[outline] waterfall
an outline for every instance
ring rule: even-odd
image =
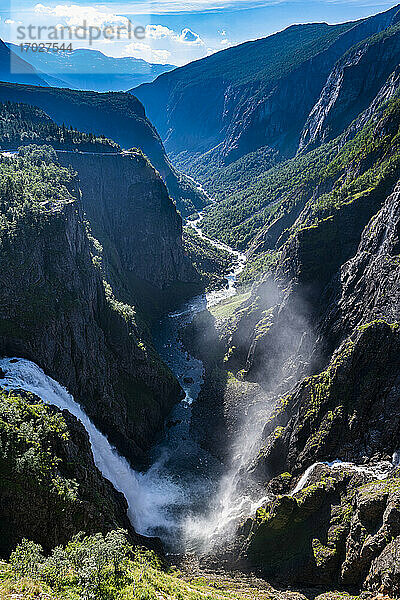
[[[95,463],[105,478],[109,480],[117,490],[123,493],[128,503],[128,516],[135,530],[142,535],[151,535],[160,527],[168,529],[173,526],[172,519],[164,510],[167,501],[171,507],[181,498],[182,490],[169,480],[161,478],[156,474],[157,465],[145,473],[139,473],[132,469],[126,459],[119,455],[117,451],[91,421],[84,411],[63,386],[48,376],[34,363],[24,359],[0,359],[0,368],[5,372],[5,377],[1,381],[1,385],[7,389],[21,389],[31,392],[41,398],[44,403],[55,406],[62,410],[67,410],[80,421],[88,433]]]
[[[348,470],[367,475],[369,477],[374,478],[377,480],[383,480],[387,478],[395,465],[393,456],[393,462],[385,461],[381,461],[375,464],[365,465],[359,465],[349,462],[344,462],[338,459],[332,462],[317,462],[308,467],[298,482],[296,486],[292,491],[290,495],[293,495],[304,489],[309,483],[311,475],[316,467],[321,466],[327,467],[332,470],[338,469],[343,470]]]

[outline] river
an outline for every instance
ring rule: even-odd
[[[195,315],[235,295],[237,278],[243,270],[246,260],[245,256],[224,244],[205,237],[200,228],[202,214],[199,218],[189,223],[201,238],[208,241],[217,248],[222,249],[234,255],[235,261],[233,269],[226,277],[228,283],[226,287],[203,294],[192,299],[178,310],[171,313],[158,324],[153,337],[156,349],[178,379],[185,393],[185,397],[174,409],[169,418],[162,441],[152,451],[152,466],[147,476],[174,483],[171,494],[166,500],[164,508],[167,526],[163,525],[153,527],[151,534],[160,536],[173,551],[193,551],[200,550],[198,536],[193,526],[208,510],[211,500],[216,494],[217,482],[223,478],[224,466],[205,450],[192,438],[190,428],[193,402],[197,399],[203,382],[203,363],[194,357],[183,347],[179,332],[192,321]]]

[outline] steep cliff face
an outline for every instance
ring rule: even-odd
[[[304,124],[310,103],[323,87],[332,68],[340,57],[350,48],[365,38],[381,31],[396,19],[396,14],[389,10],[390,13],[378,16],[356,24],[348,30],[344,28],[336,39],[284,77],[280,78],[271,89],[259,90],[250,99],[247,89],[243,100],[240,94],[235,95],[239,105],[229,116],[229,125],[222,149],[226,161],[231,162],[250,152],[266,145],[278,150],[284,159],[294,155],[299,145],[299,134]],[[376,53],[375,60],[384,64],[379,67],[384,72],[379,74],[383,83],[396,65],[396,59],[398,55],[398,40],[396,40],[391,49],[387,43],[383,51]],[[376,77],[372,77],[372,98],[379,82]],[[369,105],[369,96],[363,89],[363,97],[364,107]],[[354,116],[359,114],[361,108],[353,103],[352,108]],[[336,137],[347,123],[341,118],[342,128],[330,137]],[[367,64],[371,61],[371,57],[366,57]],[[295,91],[295,102],[293,102],[293,91]],[[354,85],[354,73],[351,79]],[[229,106],[229,97],[225,101]],[[330,92],[329,99],[334,96]],[[350,114],[348,123],[352,120]]]
[[[160,177],[144,156],[139,152],[103,155],[68,152],[59,152],[59,159],[62,164],[70,166],[78,173],[82,207],[90,223],[93,235],[103,247],[102,257],[105,276],[118,298],[141,309],[147,316],[151,318],[199,290],[200,279],[184,252],[182,241],[182,221],[176,210]]]
[[[219,152],[230,162],[240,155],[265,145],[273,146],[275,142],[284,153],[284,139],[290,127],[284,126],[282,120],[288,101],[285,92],[290,78],[293,74],[300,85],[315,87],[314,94],[318,94],[332,66],[340,55],[333,54],[330,60],[325,61],[326,75],[310,68],[309,76],[317,79],[315,84],[301,77],[300,72],[307,73],[307,67],[317,54],[324,51],[350,26],[332,27],[322,24],[311,24],[306,26],[295,26],[268,38],[246,43],[180,68],[169,74],[164,74],[151,84],[144,84],[133,91],[142,101],[165,141],[167,150],[176,156],[183,151],[193,154],[206,152],[219,145]],[[299,93],[300,100],[299,113],[307,112],[307,106],[314,95]],[[289,113],[291,120],[298,118],[297,111]],[[193,107],[201,103],[202,111],[193,111]],[[293,55],[297,52],[298,56],[293,61]]]
[[[339,585],[374,591],[386,590],[390,596],[397,593],[400,581],[397,565],[400,540],[400,509],[398,472],[391,465],[393,454],[396,463],[400,437],[400,363],[398,298],[399,294],[399,185],[365,227],[354,256],[342,265],[323,293],[318,304],[308,306],[308,319],[314,313],[313,325],[318,337],[301,356],[309,366],[316,354],[320,362],[336,347],[325,369],[303,379],[291,390],[292,381],[286,380],[279,399],[264,429],[261,448],[250,469],[254,477],[265,484],[272,500],[239,530],[236,559],[261,570],[266,576],[299,584],[317,584],[331,588]],[[289,287],[283,297],[272,301],[273,311],[266,323],[271,329],[264,337],[264,358],[257,363],[258,372],[277,357],[275,344],[279,332],[285,336],[285,325],[278,319],[287,316],[288,302],[296,290]],[[288,361],[297,361],[296,355],[289,345],[287,352]],[[338,459],[346,463],[329,466],[320,463]],[[262,321],[260,312],[254,329],[259,331]],[[305,473],[299,489],[294,486]],[[295,254],[284,257],[288,263]],[[298,314],[295,321],[301,325]]]
[[[142,460],[156,433],[162,426],[164,418],[180,395],[179,385],[157,356],[151,345],[137,326],[134,308],[116,300],[108,283],[103,282],[101,272],[93,265],[93,248],[88,238],[81,208],[70,192],[59,186],[66,178],[68,187],[75,184],[68,181],[67,171],[53,164],[47,165],[51,179],[38,186],[48,200],[31,202],[26,195],[37,177],[39,182],[45,167],[24,162],[18,165],[12,162],[2,168],[20,169],[25,176],[21,202],[12,195],[8,218],[3,213],[0,250],[1,278],[0,351],[4,355],[25,357],[39,364],[45,372],[65,386],[85,408],[91,418],[127,456],[136,461]]]
[[[24,537],[39,542],[47,551],[66,542],[79,531],[104,532],[121,527],[129,531],[132,541],[143,542],[134,532],[126,516],[127,505],[125,500],[100,473],[94,464],[88,436],[82,425],[66,411],[62,413],[53,407],[46,407],[39,398],[25,392],[8,392],[0,389],[0,438],[1,442],[0,459],[0,555],[5,558]]]
[[[313,126],[307,120],[322,93],[330,107],[334,102],[332,93],[341,83],[337,61],[343,61],[342,69],[350,64],[347,52],[354,48],[353,63],[360,63],[356,81],[352,72],[349,78],[349,90],[341,92],[348,97],[345,127],[375,95],[396,64],[396,43],[389,52],[390,41],[386,41],[382,65],[379,61],[382,57],[377,47],[361,60],[358,44],[387,30],[397,23],[398,6],[386,12],[357,22],[331,26],[322,23],[294,26],[267,38],[250,42],[231,48],[158,77],[153,83],[140,86],[132,90],[144,104],[149,115],[158,128],[169,152],[177,164],[201,182],[208,191],[220,199],[238,190],[246,190],[262,172],[278,161],[289,158],[296,154],[305,125],[313,130],[321,119],[313,118]],[[373,54],[376,60],[373,75],[364,87],[360,75],[361,65],[371,60]],[[366,81],[372,70],[363,68]],[[253,163],[261,163],[261,168],[254,167]],[[324,115],[328,108],[319,108]],[[362,100],[350,101],[362,95]],[[333,137],[340,133],[335,130]]]
[[[386,83],[388,78],[398,66],[398,58],[400,50],[400,28],[398,24],[386,30],[382,35],[377,35],[355,46],[336,64],[323,89],[320,97],[310,114],[301,135],[299,147],[301,151],[308,150],[313,147],[336,137],[361,113],[370,105],[380,88]],[[382,102],[385,94],[381,92],[380,97]],[[394,22],[398,21],[399,15],[395,15]]]

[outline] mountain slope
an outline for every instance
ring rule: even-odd
[[[140,84],[153,81],[156,77],[175,68],[175,66],[167,64],[155,64],[149,63],[142,59],[131,57],[114,58],[106,55],[99,51],[90,49],[77,49],[70,52],[63,52],[51,51],[42,53],[29,50],[22,55],[25,61],[33,66],[50,85],[58,85],[51,82],[55,79],[64,82],[60,87],[102,92],[115,91],[125,91]],[[7,47],[21,56],[20,47],[14,44],[7,43]]]
[[[303,151],[339,136],[361,112],[367,108],[375,97],[377,92],[386,82],[388,78],[398,66],[398,59],[400,51],[400,22],[380,33],[358,44],[346,53],[338,62],[330,75],[318,101],[309,116],[302,133],[299,148]],[[400,19],[400,10],[397,18]]]
[[[323,23],[293,26],[275,35],[231,48],[158,77],[155,82],[135,88],[134,92],[144,104],[147,112],[159,131],[168,151],[177,164],[201,182],[209,192],[220,198],[226,195],[225,188],[245,189],[264,170],[278,161],[296,155],[305,124],[325,85],[334,66],[352,47],[394,25],[398,17],[398,6],[386,12],[361,21],[332,26]],[[256,166],[249,171],[248,167],[253,161]]]
[[[120,152],[118,146],[107,139],[56,126],[44,112],[34,106],[0,104],[1,137],[9,142],[47,141],[60,148],[59,155],[68,168],[72,162],[79,174],[61,166],[52,147],[32,145],[20,147],[19,156],[1,157],[0,166],[0,250],[1,276],[0,346],[2,355],[15,355],[31,359],[70,390],[85,407],[89,415],[120,449],[133,460],[142,460],[163,420],[180,394],[179,385],[152,347],[145,322],[199,287],[199,278],[184,253],[182,242],[182,223],[159,175],[140,151]],[[85,152],[76,152],[83,145]]]
[[[0,81],[41,86],[46,86],[48,85],[45,79],[40,76],[40,75],[32,65],[21,58],[18,54],[11,51],[1,39],[0,42]]]
[[[273,248],[284,231],[292,227],[307,204],[331,191],[336,184],[337,170],[343,168],[345,162],[355,156],[362,143],[367,156],[361,164],[361,172],[378,160],[373,153],[382,141],[374,140],[372,131],[361,133],[369,121],[379,119],[382,114],[382,103],[400,95],[400,83],[398,63],[398,51],[400,47],[400,29],[395,25],[379,35],[368,39],[347,53],[344,68],[341,59],[334,68],[322,95],[311,114],[307,126],[303,132],[303,147],[296,157],[280,164],[265,172],[242,192],[230,194],[225,199],[211,207],[204,221],[205,231],[212,236],[216,235],[238,247],[251,249],[252,254]],[[360,174],[360,168],[355,166],[351,174],[345,180],[357,179]],[[334,140],[330,140],[335,133],[340,135]],[[346,160],[345,144],[349,152]]]

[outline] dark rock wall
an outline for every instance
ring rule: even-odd
[[[94,421],[127,456],[134,460],[141,460],[172,406],[178,400],[180,393],[179,385],[148,344],[139,345],[140,333],[132,321],[131,313],[124,314],[107,298],[100,273],[93,265],[90,246],[81,212],[76,202],[49,207],[43,213],[42,219],[2,238],[0,254],[0,303],[2,308],[0,323],[0,351],[2,355],[25,357],[37,363],[48,374],[65,386],[85,408],[88,414]]]
[[[71,166],[78,173],[82,207],[90,223],[92,233],[103,247],[103,258],[106,277],[118,298],[130,304],[138,305],[150,318],[157,315],[191,295],[199,289],[200,280],[184,251],[182,243],[182,221],[168,195],[166,187],[158,174],[143,155],[136,153],[102,155],[67,152],[58,152],[59,160],[64,166]]]

